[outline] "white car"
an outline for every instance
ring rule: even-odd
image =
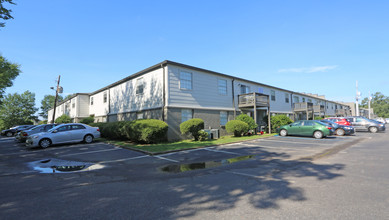
[[[26,141],[26,147],[36,147],[41,146],[39,147],[46,148],[50,146],[50,145],[67,143],[80,142],[84,141],[85,143],[89,143],[93,142],[94,138],[100,138],[100,132],[98,127],[91,127],[87,125],[79,123],[70,123],[68,124],[62,124],[54,127],[46,132],[44,132],[29,136]]]

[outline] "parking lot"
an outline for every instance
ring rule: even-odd
[[[381,135],[360,132],[356,135],[338,137],[334,136],[322,139],[318,139],[302,137],[282,137],[278,136],[239,143],[227,144],[158,155],[149,155],[139,152],[99,142],[91,144],[83,144],[61,145],[55,146],[45,149],[35,148],[31,149],[27,148],[21,143],[16,143],[13,138],[7,138],[1,137],[0,142],[1,147],[0,154],[2,167],[0,172],[0,176],[13,175],[29,173],[36,173],[40,172],[27,165],[31,162],[53,158],[68,161],[75,161],[99,164],[100,170],[122,168],[124,163],[128,167],[127,172],[131,170],[141,176],[148,174],[153,175],[167,175],[159,168],[172,164],[187,164],[205,162],[215,162],[233,158],[238,158],[244,156],[253,156],[249,160],[234,164],[229,164],[229,168],[240,168],[251,163],[265,163],[269,161],[297,161],[303,159],[313,159],[313,156],[322,154],[337,147],[347,146],[359,141],[370,138],[375,135]],[[98,168],[89,172],[100,172]],[[226,169],[224,167],[215,169]]]

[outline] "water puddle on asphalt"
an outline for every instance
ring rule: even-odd
[[[104,166],[102,165],[85,162],[70,161],[66,160],[57,159],[51,158],[53,159],[48,159],[31,162],[28,165],[33,169],[40,172],[41,173],[64,173],[81,172],[94,170],[98,169],[102,169]]]
[[[233,158],[226,159],[218,161],[210,161],[197,163],[183,164],[176,164],[165,166],[160,169],[164,172],[173,173],[177,173],[195,170],[200,169],[204,169],[218,167],[231,164],[234,163],[243,161],[248,160],[255,157],[257,155],[249,155],[245,156],[241,156]]]

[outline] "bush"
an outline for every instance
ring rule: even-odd
[[[199,137],[199,141],[204,141],[208,139],[209,134],[203,130],[202,130],[198,132]]]
[[[193,118],[195,119],[191,119],[180,124],[180,130],[182,134],[189,134],[189,133],[194,137],[195,141],[198,141],[199,139],[199,131],[203,129],[204,129],[204,122],[203,120],[198,118]]]
[[[126,138],[135,142],[142,143],[157,143],[167,141],[167,139],[168,125],[163,121],[155,119],[140,119],[142,120],[137,120],[129,122],[127,122],[124,126],[123,133],[125,134]]]
[[[276,115],[271,117],[271,129],[273,133],[277,131],[275,130],[281,126],[289,124],[293,122],[290,118],[285,115]]]
[[[245,114],[242,114],[235,118],[237,119],[235,120],[239,120],[248,124],[248,129],[244,132],[246,133],[250,130],[254,130],[259,126],[255,123],[254,119],[249,116]]]
[[[314,120],[322,120],[324,118],[320,116],[316,116],[315,115]]]
[[[72,121],[72,119],[67,115],[64,114],[62,115],[56,119],[55,118],[55,123],[71,123]]]
[[[105,127],[108,123],[100,122],[96,122],[98,123],[90,123],[89,126],[94,127],[98,127],[100,131],[102,137],[104,137],[103,135],[103,131]]]
[[[99,127],[100,131],[102,137],[109,139],[121,140],[125,140],[126,138],[126,136],[123,131],[124,126],[126,122],[124,121],[116,121],[118,122],[99,123],[91,123],[90,126],[97,127]]]
[[[89,125],[90,124],[94,122],[94,117],[90,116],[86,118],[85,118],[80,121],[80,123],[87,124]]]
[[[243,135],[241,134],[244,133],[248,131],[249,129],[249,125],[245,122],[238,120],[232,120],[228,122],[227,121],[226,128],[227,132],[232,133],[233,133],[235,137],[239,137]]]
[[[38,125],[47,124],[48,120],[41,120],[43,121],[39,121],[38,124]]]

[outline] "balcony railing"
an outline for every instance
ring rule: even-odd
[[[269,96],[264,94],[258,93],[248,93],[250,94],[246,94],[238,95],[238,103],[239,107],[255,107],[253,106],[260,107],[268,107],[269,105]]]
[[[295,112],[302,111],[312,111],[313,109],[313,103],[302,102],[300,103],[294,103],[293,106],[294,106],[293,109]]]
[[[347,114],[346,109],[336,109],[335,115],[336,114],[338,116],[347,116]]]
[[[313,105],[313,111],[316,112],[324,112],[325,110],[325,109],[324,105]]]

